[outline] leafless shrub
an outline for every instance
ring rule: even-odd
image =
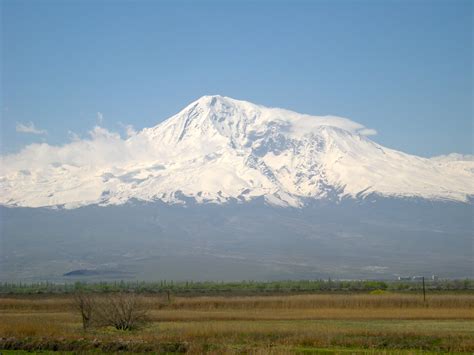
[[[135,294],[125,293],[118,293],[116,294],[109,294],[97,301],[94,314],[94,322],[101,326],[112,326],[119,330],[133,330],[145,324],[147,320],[147,313],[146,309],[140,306],[139,299]]]
[[[94,295],[80,292],[74,295],[74,308],[80,312],[82,320],[83,329],[87,330],[93,326],[112,326],[119,330],[130,330],[135,329],[143,325],[147,320],[147,311],[140,303],[137,295],[128,293],[121,293],[102,295]]]

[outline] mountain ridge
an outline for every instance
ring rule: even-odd
[[[8,206],[40,207],[59,206],[70,208],[93,204],[105,205],[122,204],[133,198],[146,201],[160,200],[169,203],[183,203],[187,197],[201,203],[224,203],[235,199],[243,202],[262,197],[271,205],[302,207],[307,199],[360,199],[375,193],[388,198],[417,197],[428,199],[469,202],[474,193],[474,161],[459,155],[450,155],[434,159],[422,158],[384,147],[368,138],[374,131],[346,118],[334,116],[310,116],[283,109],[266,107],[217,95],[201,97],[167,120],[151,128],[146,128],[126,139],[98,127],[93,130],[91,140],[80,140],[61,147],[45,145],[31,145],[18,154],[2,157],[1,191],[0,204]]]

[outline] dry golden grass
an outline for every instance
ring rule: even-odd
[[[95,329],[89,332],[82,332],[80,315],[73,310],[71,296],[39,297],[20,297],[0,298],[0,339],[14,338],[16,342],[10,343],[10,348],[37,349],[70,349],[83,350],[93,346],[114,351],[114,346],[120,346],[133,351],[147,351],[165,343],[184,344],[191,353],[213,352],[218,353],[281,353],[292,352],[298,348],[356,347],[366,349],[426,349],[434,351],[474,351],[474,295],[431,295],[425,304],[420,295],[391,294],[387,295],[313,295],[238,297],[174,297],[169,305],[162,296],[140,296],[141,307],[148,309],[151,321],[148,326],[138,331],[120,332],[105,328]]]
[[[297,309],[338,308],[358,309],[367,308],[459,308],[474,309],[474,294],[441,294],[429,295],[424,303],[422,296],[418,294],[386,294],[382,295],[358,294],[333,294],[318,294],[312,295],[266,296],[248,296],[234,297],[212,296],[190,297],[172,297],[172,301],[169,305],[164,295],[143,295],[139,296],[141,304],[148,309],[186,309],[190,310],[245,309]],[[70,294],[60,296],[32,296],[0,297],[0,311],[4,310],[51,311],[66,311],[72,308],[73,298]]]
[[[155,321],[184,321],[215,320],[328,320],[332,319],[337,320],[388,320],[392,319],[421,320],[448,320],[452,319],[465,320],[473,320],[474,316],[473,312],[464,308],[419,308],[403,309],[397,308],[359,309],[337,308],[320,308],[318,309],[257,309],[227,310],[209,310],[205,311],[193,310],[170,310],[166,309],[150,312],[151,318]]]
[[[325,294],[323,295],[307,295],[273,296],[229,297],[197,297],[189,298],[177,297],[170,306],[174,309],[261,309],[288,309],[347,308],[351,309],[370,308],[417,308],[421,307],[426,308],[470,308],[474,309],[474,295],[432,295],[424,302],[421,295],[405,294],[365,295],[344,295],[340,294],[332,295]],[[154,304],[153,300],[144,298],[144,302],[149,303],[152,309]]]
[[[70,315],[62,314],[52,314],[47,317],[35,315],[30,315],[26,316],[23,314],[1,314],[0,331],[0,336],[5,337],[20,337],[43,336],[55,336],[63,334],[69,330],[71,318]]]

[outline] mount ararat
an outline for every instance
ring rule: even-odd
[[[437,274],[441,277],[474,277],[473,227],[474,161],[472,157],[455,154],[432,158],[414,156],[381,146],[369,138],[376,131],[345,118],[330,116],[311,116],[218,96],[205,96],[187,106],[179,113],[154,127],[137,132],[130,130],[126,138],[96,126],[88,139],[75,138],[66,145],[31,144],[18,153],[2,156],[0,182],[0,281],[55,281],[119,279],[157,280],[216,280],[322,278],[393,278],[397,276]]]

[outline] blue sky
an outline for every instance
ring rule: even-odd
[[[45,1],[2,0],[1,150],[3,154],[17,151],[28,143],[45,141],[51,144],[65,144],[70,138],[70,131],[83,136],[98,122],[98,111],[103,115],[102,125],[110,130],[123,131],[121,124],[131,124],[137,129],[152,126],[177,112],[190,102],[205,94],[219,94],[268,106],[275,106],[315,115],[331,114],[346,117],[377,130],[378,134],[371,138],[383,145],[414,154],[430,156],[453,152],[473,153],[473,1],[196,1],[127,1],[95,0]]]

